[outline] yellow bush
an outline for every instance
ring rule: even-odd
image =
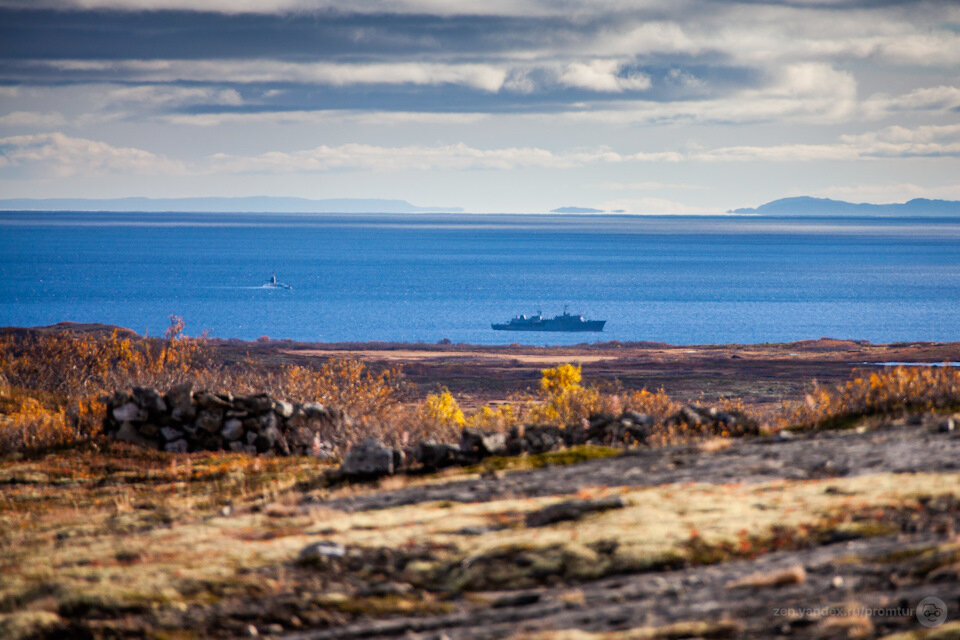
[[[563,364],[556,367],[541,370],[542,376],[540,383],[540,388],[543,393],[549,395],[555,395],[569,389],[579,388],[582,377],[581,372],[581,368],[579,365]]]
[[[462,427],[467,421],[456,400],[448,390],[444,389],[440,394],[432,394],[427,397],[422,406],[423,415],[426,420],[441,426],[451,426]]]

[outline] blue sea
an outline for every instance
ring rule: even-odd
[[[601,341],[659,341],[677,344],[778,342],[828,337],[874,341],[960,340],[960,219],[855,219],[825,218],[488,215],[341,215],[38,212],[1,212],[0,217],[0,325],[33,326],[68,321],[111,323],[152,335],[162,335],[171,314],[183,316],[188,334],[247,339],[262,337],[311,341],[450,341],[480,344],[566,344]],[[497,332],[489,326],[521,313],[559,314],[567,304],[571,312],[608,321],[603,333],[568,334]],[[267,289],[260,286],[274,273],[293,289]]]

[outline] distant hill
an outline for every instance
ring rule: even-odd
[[[936,200],[917,198],[904,203],[877,204],[865,203],[854,203],[837,200],[802,196],[775,200],[754,208],[745,208],[735,209],[727,212],[738,214],[831,216],[842,215],[865,216],[895,216],[960,217],[960,201]]]
[[[229,213],[233,212],[294,213],[417,213],[462,212],[462,207],[419,207],[403,200],[381,199],[312,199],[289,197],[256,196],[250,197],[149,198],[138,197],[109,199],[58,198],[46,199],[0,199],[0,210],[146,212],[214,212]]]
[[[598,213],[604,213],[604,210],[597,209],[593,208],[572,206],[566,206],[551,210],[550,213],[570,213],[575,214]]]

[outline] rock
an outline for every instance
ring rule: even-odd
[[[239,441],[233,441],[229,442],[228,446],[231,451],[239,453],[244,452],[246,445]]]
[[[168,427],[163,427],[160,432],[165,441],[171,441],[179,439],[183,437],[184,433],[176,429]]]
[[[341,472],[348,477],[376,477],[393,474],[395,470],[395,452],[378,440],[369,438],[350,448],[341,467]]]
[[[115,419],[120,422],[141,422],[147,419],[147,412],[141,408],[134,402],[128,402],[112,410],[112,414]]]
[[[142,435],[148,438],[155,438],[161,430],[156,424],[146,423],[139,426],[137,430]]]
[[[138,405],[149,413],[155,415],[161,414],[167,412],[167,406],[162,396],[155,388],[134,387],[133,392],[133,396]]]
[[[273,400],[266,394],[251,395],[253,396],[237,397],[235,400],[235,404],[253,413],[265,413],[273,410]]]
[[[483,433],[474,429],[464,428],[461,435],[460,450],[467,455],[472,455],[479,459],[492,455],[501,455],[506,452],[506,433]]]
[[[312,403],[306,403],[301,406],[301,410],[308,418],[327,417],[328,413],[323,404],[314,402]]]
[[[581,519],[585,514],[623,508],[627,505],[619,496],[590,500],[583,500],[579,499],[561,502],[527,514],[525,521],[526,527],[537,527],[546,526],[557,522]]]
[[[956,423],[953,417],[950,417],[940,423],[939,428],[940,433],[946,433],[953,432],[956,428]]]
[[[192,383],[188,382],[170,387],[164,397],[165,402],[168,407],[172,409],[183,409],[192,408],[193,402]]]
[[[269,430],[276,429],[279,423],[278,416],[274,413],[266,413],[260,416],[258,420],[261,432],[265,432]]]
[[[275,413],[283,418],[290,418],[294,412],[294,405],[286,401],[276,400],[273,409]]]
[[[591,414],[588,419],[588,429],[591,430],[602,429],[607,425],[615,420],[613,416],[609,414]]]
[[[225,421],[221,434],[227,441],[235,441],[240,439],[244,434],[243,424],[241,420],[235,418]]]
[[[194,394],[194,399],[198,408],[205,410],[217,410],[222,411],[232,407],[231,403],[226,401],[216,394],[205,391],[201,391]]]
[[[298,554],[297,561],[300,564],[315,565],[323,565],[332,560],[345,557],[346,551],[343,545],[327,541],[320,541],[311,544],[303,548]]]
[[[114,436],[116,439],[141,446],[156,447],[156,442],[141,435],[136,428],[129,422],[123,422]]]
[[[557,427],[548,425],[546,426],[526,426],[512,429],[507,439],[507,450],[512,455],[518,455],[525,452],[534,454],[546,452],[565,444],[563,430]]]
[[[418,444],[414,447],[412,456],[416,462],[420,463],[425,469],[430,471],[444,468],[458,464],[460,460],[461,452],[460,447],[453,445],[431,441],[426,441]]]
[[[168,452],[175,453],[187,453],[189,449],[189,445],[185,439],[180,439],[169,442],[164,446],[164,450]]]
[[[699,426],[703,423],[703,419],[700,414],[693,407],[685,406],[680,409],[677,415],[680,421],[692,426]]]
[[[221,429],[222,417],[222,413],[214,410],[202,410],[197,416],[195,423],[197,429],[201,429],[211,433],[216,433]]]
[[[644,427],[654,427],[655,420],[652,415],[637,412],[631,410],[627,410],[622,413],[619,420],[623,425],[627,420],[634,425]]]

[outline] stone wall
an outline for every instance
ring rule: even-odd
[[[127,442],[173,452],[211,451],[224,450],[253,454],[332,456],[332,448],[328,441],[329,434],[342,428],[349,419],[339,410],[327,408],[318,403],[295,404],[272,398],[266,394],[239,396],[202,390],[194,392],[188,383],[172,387],[164,395],[155,389],[138,387],[129,392],[118,392],[108,399],[104,430],[105,434]]]

